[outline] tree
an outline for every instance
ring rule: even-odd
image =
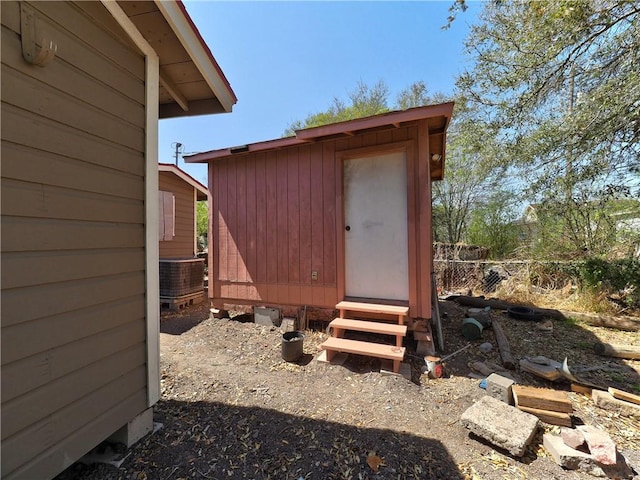
[[[479,205],[472,211],[466,236],[468,243],[488,247],[491,259],[502,259],[511,256],[520,244],[519,231],[515,224],[518,216],[513,204],[513,194],[509,191],[497,189],[491,192],[486,200]]]
[[[208,205],[206,201],[198,201],[197,204],[197,220],[196,218],[197,231],[198,249],[203,250],[208,247]]]
[[[294,121],[285,131],[283,136],[294,136],[296,130],[320,126],[338,122],[350,120],[378,114],[389,111],[387,104],[387,100],[389,92],[388,87],[384,81],[380,80],[371,87],[361,82],[358,83],[355,89],[348,94],[349,100],[348,104],[337,97],[334,97],[332,103],[326,111],[316,113],[308,116],[303,120]]]
[[[572,0],[555,2],[491,2],[486,4],[480,25],[475,26],[465,45],[475,58],[475,66],[459,78],[458,86],[479,108],[492,125],[493,131],[505,145],[505,157],[540,168],[537,185],[549,185],[550,180],[560,179],[565,189],[578,185],[595,183],[600,188],[607,186],[626,192],[631,188],[637,187],[640,179],[640,95],[640,4],[623,0],[606,2]]]

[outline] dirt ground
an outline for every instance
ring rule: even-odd
[[[492,330],[486,328],[481,339],[445,363],[444,378],[430,379],[421,372],[422,357],[410,351],[416,347],[409,341],[407,358],[412,368],[412,379],[380,372],[380,361],[351,355],[343,365],[331,365],[317,362],[318,346],[328,335],[322,329],[305,331],[303,358],[294,364],[282,360],[282,332],[279,328],[256,325],[240,314],[232,319],[210,319],[208,307],[202,304],[174,314],[164,313],[161,323],[161,354],[162,398],[155,407],[154,420],[163,427],[134,445],[121,466],[76,464],[60,475],[58,480],[79,479],[167,480],[172,479],[478,479],[578,479],[595,478],[585,473],[565,470],[556,465],[541,446],[541,432],[560,429],[545,424],[524,457],[517,459],[470,435],[458,420],[464,411],[485,394],[477,379],[468,377],[470,361],[481,360],[501,364]],[[561,361],[567,355],[570,365],[592,381],[638,393],[640,362],[599,357],[592,353],[592,344],[597,340],[613,343],[640,344],[640,335],[554,319],[552,333],[541,333],[536,322],[512,320],[499,311],[491,314],[500,319],[515,358],[542,355]],[[572,392],[568,393],[574,407],[574,424],[584,423],[603,428],[610,434],[634,471],[640,474],[640,421],[598,408],[586,397]],[[450,353],[469,343],[460,332],[465,309],[452,302],[443,302],[446,353]],[[569,390],[569,383],[551,383],[524,372],[511,372],[520,383]],[[484,342],[491,342],[494,348],[485,354],[477,347]]]

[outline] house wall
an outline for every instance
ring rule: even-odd
[[[159,241],[159,255],[161,259],[181,259],[194,258],[195,254],[195,237],[196,233],[195,220],[195,189],[190,185],[172,173],[166,172],[160,172],[159,177],[159,189],[162,191],[171,191],[175,196],[175,237],[170,241]]]
[[[400,147],[407,150],[409,197],[408,213],[409,217],[410,306],[413,317],[431,317],[430,297],[431,293],[431,195],[428,162],[428,127],[426,121],[409,127],[387,129],[362,135],[212,160],[209,165],[209,189],[212,196],[211,222],[212,247],[209,272],[209,294],[214,304],[239,303],[282,305],[303,305],[331,308],[344,297],[344,273],[342,223],[342,158]],[[317,272],[317,279],[312,279],[312,271]]]
[[[31,4],[36,13],[37,38],[52,39],[58,46],[56,58],[44,68],[26,64],[21,55],[20,4],[3,0],[1,7],[2,117],[1,361],[2,369],[2,478],[51,478],[147,408],[147,388],[145,298],[144,158],[145,132],[145,61],[99,2],[43,2]]]

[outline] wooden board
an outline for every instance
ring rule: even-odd
[[[609,386],[608,391],[614,398],[625,401],[640,405],[640,395],[636,395],[628,392],[626,392]]]
[[[405,352],[405,347],[398,347],[390,345],[381,344],[331,337],[319,346],[321,349],[347,353],[351,353],[394,360],[402,360]]]
[[[362,303],[356,302],[343,301],[336,304],[336,309],[372,313],[379,313],[393,315],[404,316],[408,316],[409,307],[377,304]]]
[[[403,325],[357,320],[339,318],[335,318],[328,326],[339,329],[358,331],[381,334],[396,335],[405,336],[407,331],[407,326]]]
[[[525,359],[521,359],[519,363],[521,370],[528,372],[545,379],[551,381],[555,381],[562,377],[562,376],[559,370],[561,368],[561,364],[557,362],[554,362],[550,365],[544,365],[535,363]]]
[[[564,426],[571,427],[572,423],[570,415],[566,413],[533,408],[521,406],[516,407],[522,411],[533,414],[541,420],[547,423],[554,425]]]
[[[521,385],[514,385],[512,388],[514,399],[517,407],[525,407],[544,410],[548,410],[556,412],[570,413],[574,410],[566,392],[549,389],[538,388]]]

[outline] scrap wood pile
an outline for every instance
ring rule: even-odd
[[[640,385],[638,368],[632,362],[640,359],[640,345],[598,341],[591,345],[590,353],[580,358],[602,358],[598,365],[579,365],[570,368],[566,356],[562,362],[544,355],[519,355],[518,348],[514,349],[505,325],[510,326],[518,314],[536,315],[519,319],[528,321],[528,330],[539,338],[550,337],[549,341],[535,342],[518,332],[516,340],[518,346],[535,344],[539,348],[553,343],[554,321],[533,309],[515,311],[508,323],[481,303],[473,303],[475,308],[466,311],[462,332],[466,339],[482,341],[482,332],[492,327],[494,340],[500,360],[485,359],[469,361],[470,377],[483,379],[479,386],[486,388],[486,396],[463,413],[461,421],[471,432],[518,457],[540,437],[537,433],[541,426],[545,432],[542,437],[542,451],[564,468],[612,478],[633,478],[634,472],[618,449],[620,447],[601,426],[603,418],[609,418],[622,445],[636,452],[640,447],[640,395],[632,393],[629,385],[624,389],[613,387],[601,378],[595,380],[583,378],[584,373],[611,372],[611,378],[617,378],[621,372],[635,371],[635,378],[630,385]],[[470,329],[468,325],[472,315],[477,316],[489,315],[489,319]],[[489,352],[493,344],[486,341],[478,346],[480,351]],[[608,359],[632,360],[631,365],[620,365]],[[565,354],[571,355],[578,349],[565,346]],[[533,387],[531,383],[553,388]],[[627,321],[623,330],[629,331]]]

